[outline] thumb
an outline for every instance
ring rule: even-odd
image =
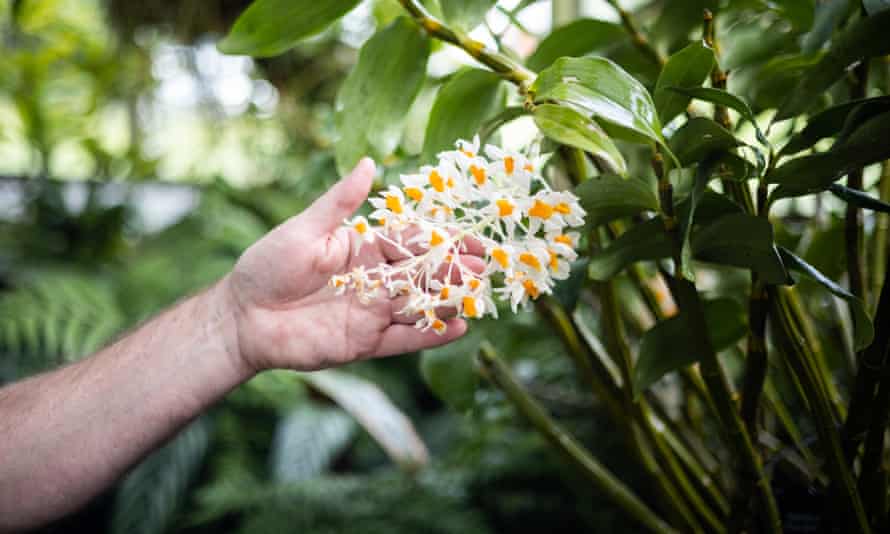
[[[372,159],[366,157],[359,161],[355,168],[320,197],[301,215],[300,219],[305,230],[316,237],[325,235],[335,230],[342,224],[343,220],[351,216],[368,197],[375,172],[375,166]]]

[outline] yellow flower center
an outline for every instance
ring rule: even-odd
[[[465,296],[462,300],[463,312],[465,316],[470,317],[478,317],[478,311],[476,305],[475,299],[469,296]]]
[[[403,208],[400,199],[395,195],[390,194],[386,196],[386,207],[394,213],[399,214],[403,213]]]
[[[468,283],[469,287],[473,290],[475,290],[479,288],[481,284],[481,283],[478,279],[472,278],[468,281]]]
[[[430,241],[430,245],[434,247],[444,242],[444,238],[440,234],[435,231],[432,231]]]
[[[464,149],[462,149],[461,152],[468,157],[472,158],[475,157],[475,156],[474,152]]]
[[[557,235],[554,239],[554,242],[564,244],[570,247],[574,246],[573,245],[572,240],[570,236],[563,234],[559,234],[561,235]]]
[[[534,166],[530,163],[526,163],[523,168],[525,170],[529,172],[531,172],[534,170]]]
[[[570,206],[566,203],[562,202],[557,204],[554,208],[554,210],[560,213],[565,214],[569,214],[571,210]]]
[[[484,184],[486,178],[486,174],[485,170],[481,168],[474,165],[471,165],[469,168],[470,172],[474,178],[475,182],[480,186]]]
[[[420,202],[423,197],[423,192],[421,189],[413,187],[405,187],[404,190],[405,194],[416,202]]]
[[[500,217],[506,217],[512,214],[514,210],[514,206],[506,199],[500,199],[495,202],[498,207]]]
[[[442,301],[449,298],[450,288],[449,286],[445,286],[440,290],[439,297]]]
[[[365,234],[368,228],[367,224],[363,221],[359,221],[354,225],[354,229],[360,234]]]
[[[533,280],[527,278],[521,283],[526,292],[534,299],[538,297],[540,292]]]
[[[447,187],[449,188],[453,188],[454,186],[454,181],[452,177],[448,177],[446,183]]]
[[[491,256],[499,263],[501,267],[506,269],[509,264],[509,257],[506,251],[500,248],[496,248],[491,251]]]
[[[444,331],[446,327],[445,323],[441,320],[439,319],[435,319],[432,323],[431,328],[432,326],[432,329],[440,333]]]
[[[434,169],[430,174],[428,178],[430,185],[438,192],[444,192],[445,188],[444,185],[444,181],[441,175]]]
[[[549,259],[549,265],[551,269],[556,270],[558,267],[558,257],[556,253],[556,252],[551,249],[548,249]]]
[[[519,257],[519,261],[533,268],[538,271],[542,270],[541,269],[541,264],[537,257],[533,254],[527,252],[525,253],[521,253]]]
[[[553,215],[554,209],[552,206],[539,200],[535,200],[534,204],[529,210],[528,214],[532,217],[537,217],[543,219],[549,219]]]
[[[504,165],[505,171],[507,175],[511,175],[514,171],[515,167],[515,162],[513,157],[508,156],[504,158]]]

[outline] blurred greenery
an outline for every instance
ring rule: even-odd
[[[752,293],[751,272],[777,292],[792,270],[806,275],[793,289],[803,332],[833,411],[844,414],[856,379],[856,355],[883,326],[870,327],[886,271],[888,215],[872,211],[890,198],[890,174],[875,164],[887,158],[887,2],[832,0],[601,0],[427,0],[424,8],[501,53],[502,64],[520,61],[543,74],[525,95],[455,48],[420,31],[396,0],[289,2],[261,0],[237,23],[249,0],[0,0],[0,385],[83,358],[175,301],[218,280],[256,238],[306,206],[367,151],[379,160],[378,188],[425,162],[454,139],[480,130],[509,148],[535,141],[554,154],[545,173],[559,188],[573,185],[568,144],[592,153],[579,164],[587,181],[576,190],[591,217],[581,248],[596,251],[573,264],[572,276],[534,310],[476,321],[466,337],[453,345],[402,357],[354,364],[336,374],[305,376],[280,371],[264,373],[237,389],[83,510],[43,529],[47,532],[281,532],[354,533],[635,532],[640,528],[526,424],[514,403],[481,375],[475,355],[489,341],[529,393],[594,457],[673,526],[689,526],[651,474],[693,481],[684,502],[704,494],[697,518],[714,509],[721,522],[760,531],[760,513],[740,520],[724,500],[746,490],[698,373],[703,332],[675,314],[678,291],[662,262],[674,249],[662,221],[645,215],[660,210],[651,146],[686,168],[671,169],[684,264],[705,300],[710,334],[733,389],[746,388],[745,336],[753,324],[743,305]],[[787,532],[840,531],[842,519],[822,511],[831,499],[822,424],[773,318],[769,328],[769,371],[753,446],[767,467]],[[865,291],[849,293],[849,203],[864,201],[831,183],[863,166],[865,199],[858,250],[865,265]],[[769,218],[747,213],[737,185],[765,175],[774,183]],[[658,429],[641,458],[629,447],[647,427]],[[717,44],[702,41],[706,8],[714,11]],[[878,531],[888,524],[886,501],[869,517]],[[660,463],[658,444],[669,448],[681,474]],[[286,9],[307,10],[307,19],[271,20]],[[360,414],[344,390],[371,399]],[[221,49],[259,56],[223,55],[216,44],[232,30]],[[600,391],[589,377],[598,372],[609,379]]]

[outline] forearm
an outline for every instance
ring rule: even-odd
[[[205,292],[184,301],[97,354],[78,363],[0,389],[0,531],[35,526],[75,510],[123,474],[134,463],[226,393],[253,374],[237,353],[238,342],[225,280]]]

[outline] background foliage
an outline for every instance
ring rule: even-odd
[[[350,532],[727,531],[829,531],[885,531],[888,520],[885,432],[890,391],[884,367],[890,294],[884,296],[890,187],[890,115],[886,2],[834,0],[518,1],[229,1],[7,0],[0,8],[0,384],[84,357],[157,311],[222,276],[251,241],[307,204],[366,153],[382,163],[378,186],[394,183],[400,171],[418,168],[458,137],[482,136],[513,147],[539,141],[552,156],[545,172],[557,187],[575,188],[589,214],[589,228],[571,278],[529,312],[476,322],[467,338],[444,348],[319,374],[265,373],[243,386],[138,466],[87,509],[45,529],[64,533],[79,527],[112,532]]]

